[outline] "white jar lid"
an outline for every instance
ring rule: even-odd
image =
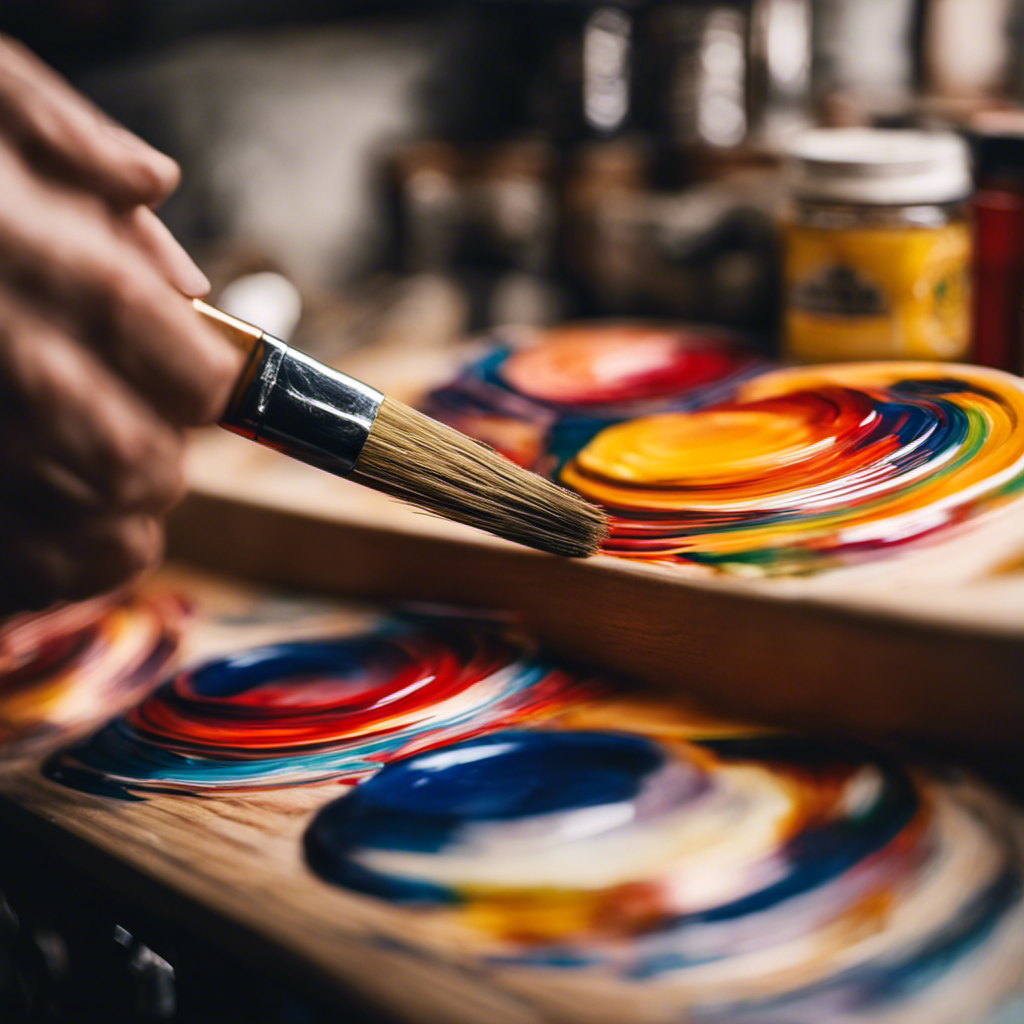
[[[897,205],[954,202],[970,195],[972,185],[968,147],[964,141],[952,133],[902,130],[851,128],[813,130],[801,134],[788,148],[787,170],[791,191],[799,198],[845,203],[880,205]]]

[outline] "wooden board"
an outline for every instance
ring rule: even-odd
[[[204,796],[157,792],[136,803],[70,790],[43,777],[38,757],[0,764],[0,822],[20,829],[121,895],[226,947],[247,961],[346,1004],[354,993],[399,1019],[425,1024],[617,1024],[624,1019],[664,1020],[656,997],[648,1007],[642,992],[627,1003],[621,990],[597,972],[566,978],[529,966],[511,966],[485,961],[454,923],[341,890],[314,877],[302,858],[302,836],[313,814],[344,790],[335,782],[264,792],[213,792]],[[183,662],[276,640],[358,632],[379,619],[375,608],[268,593],[175,569],[155,582],[186,594],[195,612],[184,629]]]
[[[0,762],[0,821],[26,833],[121,895],[229,947],[235,954],[344,1001],[354,992],[410,1021],[527,1024],[541,1019],[516,997],[503,993],[458,965],[382,944],[385,936],[408,935],[442,950],[453,941],[425,926],[415,915],[322,883],[306,868],[302,854],[301,836],[313,812],[345,791],[336,781],[265,792],[217,793],[201,797],[178,794],[150,794],[143,802],[128,802],[74,791],[46,779],[39,769],[47,751],[26,758]],[[379,620],[379,610],[318,600],[289,599],[186,572],[168,570],[154,582],[185,594],[196,611],[185,630],[181,659],[185,662],[274,640],[354,633]]]
[[[196,437],[189,453],[190,498],[171,523],[171,550],[190,561],[251,578],[351,595],[453,602],[521,610],[544,641],[565,655],[584,659],[671,690],[692,693],[727,710],[815,727],[899,734],[975,744],[1020,744],[1024,739],[1024,505],[1017,501],[898,556],[812,576],[776,579],[717,578],[696,568],[638,563],[605,557],[575,563],[545,556],[427,516],[216,430]],[[411,358],[371,351],[343,367],[407,400],[430,382],[445,378],[464,353],[420,352]]]

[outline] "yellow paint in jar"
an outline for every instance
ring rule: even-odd
[[[965,359],[970,353],[969,283],[971,236],[961,203],[971,189],[966,147],[956,136],[940,133],[851,129],[807,132],[790,151],[790,166],[794,203],[786,234],[785,352],[792,358],[806,362],[869,359]]]

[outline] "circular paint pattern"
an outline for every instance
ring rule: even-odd
[[[510,353],[497,369],[498,376],[509,388],[531,399],[560,407],[614,406],[692,394],[727,380],[753,361],[727,334],[628,324],[613,324],[601,326],[573,325],[547,330],[536,344]]]
[[[352,781],[397,756],[558,711],[584,692],[585,687],[536,658],[519,645],[483,631],[428,630],[398,624],[373,634],[346,638],[284,643],[246,651],[183,671],[131,711],[84,743],[61,755],[49,769],[56,778],[81,788],[197,791],[216,788],[269,788],[334,778]]]
[[[762,368],[761,362],[732,335],[712,329],[629,324],[594,324],[566,325],[538,332],[527,346],[501,344],[477,362],[464,370],[454,382],[431,392],[424,406],[431,414],[484,441],[523,466],[545,468],[564,451],[572,452],[609,422],[666,409],[695,408],[728,395],[736,383]]]
[[[609,975],[633,990],[645,1020],[682,1019],[734,1024],[818,1024],[822,1021],[982,1021],[1019,987],[1024,967],[1024,911],[1021,900],[1022,833],[1019,815],[980,788],[933,779],[869,751],[776,734],[667,741],[617,732],[502,731],[393,763],[320,812],[307,831],[306,850],[312,868],[333,883],[452,919],[473,934],[490,963],[579,974],[588,991],[604,990]],[[539,999],[546,983],[534,974],[528,989]]]
[[[169,595],[149,594],[113,599],[107,598],[63,606],[47,613],[16,617],[0,629],[0,741],[7,755],[46,739],[94,723],[138,699],[164,673],[177,651],[182,605]]]
[[[781,572],[817,569],[850,558],[862,557],[926,536],[1020,491],[1024,483],[1024,393],[1020,379],[993,369],[927,363],[876,363],[779,370],[742,383],[734,399],[699,410],[650,416],[610,426],[589,440],[563,468],[560,480],[609,509],[613,518],[608,552],[632,558],[688,561],[735,571]]]

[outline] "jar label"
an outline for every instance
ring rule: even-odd
[[[858,271],[857,267],[844,264],[835,264],[821,268],[804,280],[796,283],[793,288],[791,300],[794,307],[810,312],[837,316],[862,317],[878,316],[886,313],[884,294],[874,281]]]
[[[853,359],[918,358],[955,359],[967,356],[969,345],[969,287],[970,233],[965,224],[955,223],[936,228],[886,227],[829,229],[792,225],[787,236],[785,329],[787,355],[806,361]]]

